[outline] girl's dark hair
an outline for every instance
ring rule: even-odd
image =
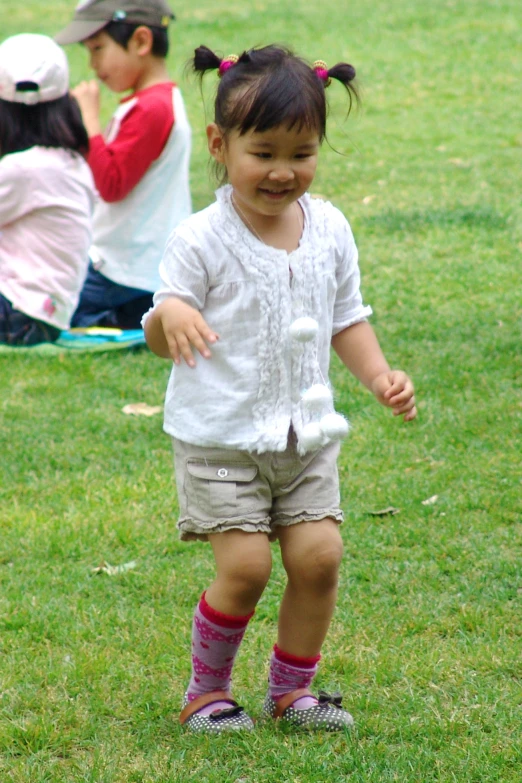
[[[89,149],[88,135],[83,123],[79,107],[75,99],[68,94],[59,99],[30,106],[28,105],[0,100],[0,157],[15,152],[20,152],[35,146],[62,148],[77,152],[85,156]]]
[[[113,40],[126,50],[128,43],[137,28],[143,25],[126,22],[113,21],[103,28],[103,29]],[[169,43],[167,29],[157,26],[145,25],[151,30],[153,37],[153,42],[151,52],[156,57],[166,58],[169,51]]]
[[[309,64],[288,49],[274,45],[244,51],[236,63],[222,73],[218,86],[215,103],[215,121],[224,134],[236,128],[241,135],[252,129],[261,132],[282,125],[299,130],[305,127],[317,131],[321,142],[325,137],[327,108],[325,89],[327,84]],[[352,83],[355,77],[355,69],[347,63],[339,63],[327,71],[328,77],[339,80],[346,87],[349,99],[349,112],[354,100],[358,100],[358,92]],[[192,64],[193,70],[202,78],[207,71],[219,69],[223,59],[204,46],[196,48]]]

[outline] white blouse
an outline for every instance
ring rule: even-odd
[[[331,336],[366,318],[373,311],[362,304],[357,250],[349,224],[341,212],[327,202],[304,195],[300,200],[305,219],[299,247],[291,253],[265,245],[247,229],[231,203],[232,186],[225,186],[216,192],[217,202],[182,222],[171,235],[159,270],[163,284],[154,297],[154,307],[174,295],[199,310],[211,328],[221,336],[211,348],[211,360],[196,356],[197,368],[173,365],[165,400],[164,430],[175,438],[197,445],[260,452],[285,450],[290,424],[294,429],[299,443],[303,428],[312,418],[301,400],[302,393],[316,383],[328,383]],[[288,331],[291,323],[304,315],[315,319],[319,326],[316,338],[308,343],[297,342]]]

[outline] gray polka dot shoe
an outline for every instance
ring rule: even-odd
[[[215,734],[234,731],[251,731],[254,727],[253,721],[244,710],[232,699],[231,694],[225,691],[214,691],[198,697],[190,702],[185,695],[182,710],[179,717],[180,723],[189,730],[196,733],[210,733]],[[200,712],[205,706],[224,701],[230,704],[230,708],[218,709],[208,715],[201,715]]]
[[[341,705],[342,699],[341,695],[337,693],[330,695],[322,691],[319,692],[317,705],[302,709],[297,709],[292,706],[296,701],[304,696],[314,696],[308,689],[299,689],[286,694],[276,702],[268,693],[263,706],[263,713],[272,718],[280,720],[282,725],[304,730],[317,731],[317,730],[338,731],[351,728],[354,724],[353,718]]]

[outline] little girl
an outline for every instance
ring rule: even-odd
[[[62,330],[68,328],[87,272],[94,193],[92,176],[84,157],[88,149],[88,140],[77,102],[69,96],[68,67],[64,51],[51,39],[43,35],[21,34],[9,38],[0,45],[0,342],[15,346],[26,346],[55,341]]]
[[[390,369],[366,318],[372,311],[361,302],[356,246],[348,222],[333,205],[309,196],[326,122],[325,88],[333,77],[345,84],[351,104],[355,71],[351,65],[309,64],[283,48],[268,46],[221,59],[203,46],[196,50],[193,66],[199,74],[217,68],[220,78],[215,105],[215,121],[207,127],[208,147],[228,183],[217,192],[217,202],[183,222],[171,236],[160,268],[163,284],[143,322],[149,346],[157,355],[174,360],[165,403],[165,431],[173,436],[182,539],[209,539],[216,562],[216,577],[198,602],[194,617],[192,641],[192,672],[179,721],[190,730],[208,732],[253,728],[252,721],[230,696],[231,668],[248,623],[271,574],[271,539],[278,539],[287,579],[279,615],[278,634],[270,662],[264,714],[296,727],[334,730],[351,726],[353,717],[341,707],[341,697],[309,691],[335,606],[342,547],[339,524],[342,520],[336,463],[340,438],[348,431],[347,421],[334,411],[327,373],[331,344],[349,370],[385,405],[409,422],[416,416],[413,385],[404,372]],[[214,344],[210,361],[195,362],[190,345],[210,359],[209,343]]]

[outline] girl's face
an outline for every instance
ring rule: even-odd
[[[207,129],[209,149],[216,161],[226,167],[228,179],[233,188],[235,201],[251,221],[262,216],[281,216],[287,208],[308,190],[315,175],[320,144],[318,132],[303,128],[299,131],[281,126],[262,132],[251,130],[242,135],[237,131],[232,131],[225,137],[214,122]]]

